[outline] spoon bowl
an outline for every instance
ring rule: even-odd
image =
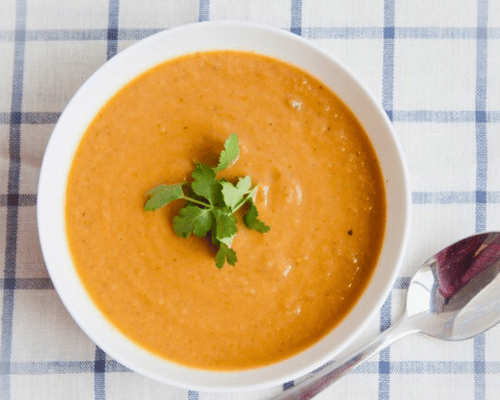
[[[480,234],[466,238],[444,249],[428,260],[417,272],[410,283],[407,295],[406,318],[421,332],[433,337],[445,340],[463,340],[473,337],[500,322],[500,299],[498,295],[500,287],[500,279],[495,279],[500,271],[500,233],[493,232]]]
[[[277,396],[272,400],[304,400],[312,398],[361,363],[371,357],[390,344],[410,334],[419,332],[438,339],[453,341],[469,339],[491,328],[500,322],[500,232],[489,232],[468,237],[448,246],[426,261],[411,279],[407,293],[406,310],[400,320],[363,349],[334,361],[328,364],[312,377]]]

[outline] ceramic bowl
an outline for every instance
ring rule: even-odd
[[[395,281],[408,237],[410,214],[410,194],[408,176],[401,148],[394,130],[386,114],[366,87],[342,62],[309,41],[288,32],[254,24],[235,22],[207,22],[183,26],[155,34],[131,46],[114,57],[95,72],[76,93],[60,117],[48,144],[42,164],[37,201],[38,226],[42,250],[51,279],[63,303],[82,330],[111,357],[130,369],[157,381],[189,389],[204,391],[243,391],[263,388],[284,383],[310,372],[327,362],[354,340],[378,311]],[[251,51],[283,60],[299,67],[317,78],[338,95],[355,114],[369,135],[379,159],[386,183],[387,203],[387,219],[385,239],[377,267],[364,293],[347,317],[329,334],[312,347],[290,358],[266,367],[236,372],[216,372],[197,370],[166,361],[143,350],[112,326],[103,316],[88,296],[73,266],[65,235],[64,208],[66,182],[74,153],[84,133],[96,114],[118,90],[134,78],[156,65],[172,58],[193,52],[224,49]]]

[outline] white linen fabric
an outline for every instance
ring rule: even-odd
[[[229,399],[266,399],[292,386],[295,382],[255,392],[219,394],[190,391],[159,384],[128,370],[105,354],[78,327],[63,306],[49,278],[39,246],[36,221],[37,184],[43,153],[55,123],[75,91],[104,62],[131,44],[158,31],[197,21],[230,19],[262,23],[287,30],[312,41],[346,63],[364,81],[383,106],[394,125],[406,155],[412,186],[412,225],[409,245],[399,278],[378,316],[350,349],[355,348],[388,327],[402,312],[408,279],[428,257],[446,245],[473,233],[500,229],[500,39],[500,0],[346,0],[203,0],[197,1],[117,0],[0,0],[0,400],[86,399],[183,399],[190,400]],[[319,395],[317,399],[498,399],[500,388],[500,326],[465,342],[443,342],[422,336],[408,337],[383,351]]]

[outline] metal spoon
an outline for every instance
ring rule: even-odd
[[[273,400],[305,400],[311,398],[332,384],[362,362],[368,359],[392,343],[410,334],[419,332],[435,338],[452,341],[469,339],[496,325],[500,319],[500,232],[491,232],[476,235],[466,238],[442,250],[423,264],[413,277],[408,288],[406,310],[401,319],[363,349],[326,365],[316,374],[273,398]]]

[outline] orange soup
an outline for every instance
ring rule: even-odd
[[[145,349],[161,357],[191,367],[213,370],[240,370],[267,365],[291,356],[314,344],[333,329],[353,307],[370,280],[382,246],[386,216],[385,192],[382,174],[373,147],[359,122],[342,101],[319,81],[299,69],[275,59],[246,52],[207,52],[181,57],[151,69],[120,90],[97,115],[79,145],[69,175],[66,200],[66,222],[67,238],[77,272],[90,296],[106,318],[125,335]],[[235,132],[239,137],[240,159],[221,174],[229,179],[250,175],[259,188],[255,199],[260,218],[272,228],[265,234],[246,229],[241,222],[233,246],[239,258],[235,266],[215,267],[214,252],[205,239],[177,237],[171,221],[183,204],[181,199],[156,212],[144,212],[145,193],[158,184],[188,181],[196,160],[215,167],[225,139]]]

